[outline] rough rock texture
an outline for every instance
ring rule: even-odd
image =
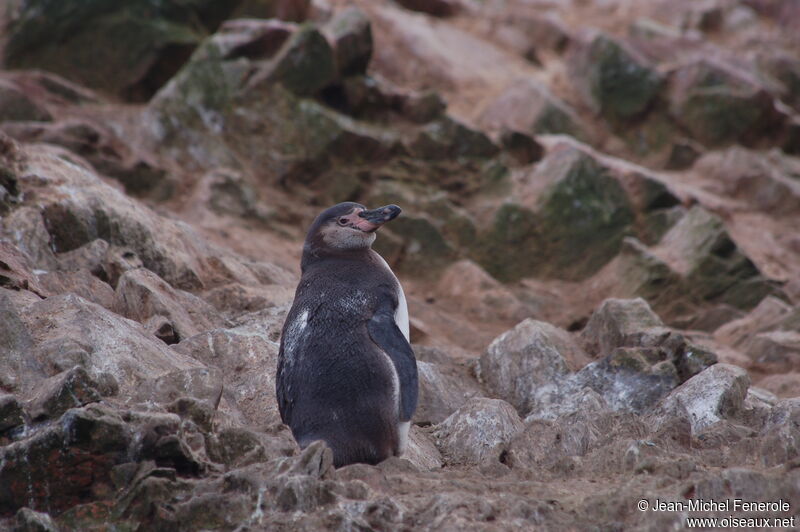
[[[437,445],[449,463],[475,464],[488,463],[498,460],[504,445],[519,432],[523,429],[523,425],[516,412],[509,404],[501,400],[480,398],[471,400],[438,425],[434,433]]]
[[[784,500],[790,508],[768,516],[797,520],[800,506],[800,373],[800,202],[797,11],[793,1],[677,0],[580,2],[332,0],[137,1],[11,0],[1,10],[0,103],[0,530],[118,531],[349,530],[675,530],[689,527],[687,517],[752,517],[753,512],[640,512],[638,501]],[[278,414],[274,388],[280,332],[299,277],[300,248],[308,225],[322,208],[339,201],[401,205],[403,214],[378,232],[375,245],[404,284],[420,378],[419,402],[403,457],[333,469],[330,450],[317,441],[301,452]]]

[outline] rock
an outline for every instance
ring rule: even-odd
[[[665,234],[658,246],[652,249],[654,254],[669,264],[670,268],[682,277],[681,284],[687,288],[692,300],[727,304],[737,308],[746,310],[753,307],[766,296],[777,291],[776,287],[761,275],[758,269],[749,258],[740,251],[726,230],[723,221],[717,216],[699,206],[694,206]]]
[[[147,267],[172,284],[181,288],[199,288],[202,284],[200,277],[202,270],[200,262],[208,245],[185,225],[153,215],[151,211],[101,181],[97,176],[74,165],[65,165],[58,155],[45,146],[29,147],[35,154],[25,171],[34,175],[45,176],[49,185],[46,190],[38,189],[41,194],[38,200],[43,205],[42,216],[52,247],[57,253],[69,251],[100,238],[113,245],[131,247]],[[64,198],[58,191],[73,190]]]
[[[450,117],[446,116],[424,126],[408,145],[408,149],[412,156],[423,159],[432,160],[455,158],[486,158],[491,157],[498,153],[498,149],[486,135],[480,131],[472,129]]]
[[[103,374],[109,373],[118,383],[120,396],[128,398],[133,397],[143,382],[178,369],[188,369],[201,365],[188,357],[172,352],[162,343],[150,336],[138,325],[74,295],[68,294],[49,298],[29,306],[19,317],[22,327],[29,332],[30,343],[21,351],[12,349],[4,363],[17,378],[20,390],[30,394],[38,388],[43,378],[79,365],[99,384]]]
[[[503,319],[514,320],[523,320],[531,311],[507,288],[493,278],[474,262],[467,260],[462,260],[454,263],[445,269],[437,284],[437,292],[458,304],[464,312],[481,320]]]
[[[40,421],[47,418],[54,419],[59,417],[68,410],[101,400],[101,394],[96,390],[99,386],[86,372],[82,367],[78,366],[48,379],[39,384],[37,394],[28,404],[28,410],[33,421]]]
[[[746,141],[756,138],[766,131],[780,126],[782,119],[774,108],[773,99],[765,89],[742,74],[714,60],[703,58],[677,68],[670,75],[671,82],[670,111],[674,118],[700,142],[710,146],[726,144],[739,141]]]
[[[608,355],[604,362],[616,367],[624,367],[657,376],[662,376],[668,379],[677,379],[669,389],[697,374],[718,361],[715,354],[689,342],[681,335],[665,327],[643,299],[638,298],[633,300],[607,299],[592,316],[581,334],[586,351],[596,356]]]
[[[766,155],[739,147],[732,147],[722,151],[710,152],[698,160],[693,171],[714,180],[714,186],[719,188],[720,193],[746,201],[758,210],[776,215],[787,215],[796,211],[796,207],[800,199],[800,183],[793,176],[800,166],[794,160],[782,155],[776,151]]]
[[[52,116],[45,107],[33,99],[22,89],[12,82],[4,79],[0,81],[0,122],[13,121],[48,121],[52,120]]]
[[[266,451],[257,434],[244,428],[228,428],[220,431],[210,438],[208,450],[209,456],[213,461],[224,464],[230,468],[244,467],[254,463],[267,461]]]
[[[685,294],[681,289],[681,277],[663,260],[654,254],[652,250],[634,237],[625,237],[620,252],[602,271],[601,276],[612,280],[614,287],[614,292],[620,296],[630,298],[642,297],[665,315],[664,309],[670,310],[669,306],[675,299],[679,299]]]
[[[18,249],[26,255],[34,267],[48,271],[58,269],[58,262],[50,244],[50,237],[39,210],[32,207],[21,206],[0,218],[0,226],[6,236]]]
[[[800,373],[792,372],[781,374],[770,375],[762,379],[758,383],[759,386],[769,391],[782,398],[800,397]]]
[[[649,424],[656,430],[665,425],[670,417],[676,416],[689,418],[693,435],[698,432],[723,419],[734,419],[742,413],[744,402],[750,382],[747,372],[739,367],[727,364],[716,364],[696,375],[674,390],[662,400],[658,407],[650,416]]]
[[[611,353],[615,348],[636,345],[646,330],[658,327],[663,327],[663,322],[651,309],[645,300],[638,298],[630,300],[616,299],[606,299],[593,314],[581,334],[585,349],[590,353],[596,356]]]
[[[553,413],[581,411],[576,402],[570,395],[574,393],[574,389],[591,389],[602,401],[593,400],[588,404],[597,403],[612,410],[642,414],[648,411],[663,397],[676,387],[680,381],[675,365],[663,354],[659,353],[656,358],[646,351],[644,355],[635,349],[618,349],[602,360],[588,365],[574,375],[562,388],[567,398],[554,405],[550,405],[542,412],[532,412],[538,420],[552,418]],[[649,361],[647,355],[651,357]]]
[[[276,81],[281,83],[289,90],[299,95],[312,95],[333,81],[336,73],[336,59],[333,51],[322,33],[312,25],[303,25],[288,39],[274,59],[270,68],[256,76],[250,83],[251,88],[265,81]]]
[[[332,50],[318,30],[311,25],[295,30],[274,58],[271,50],[256,49],[251,53],[240,42],[249,42],[253,31],[231,27],[225,32],[217,33],[204,43],[175,77],[151,101],[148,116],[148,123],[154,147],[184,161],[186,165],[208,169],[215,167],[240,168],[243,160],[249,160],[257,178],[284,185],[306,184],[350,154],[365,162],[383,161],[400,148],[398,135],[382,127],[355,121],[315,101],[299,97],[311,95],[335,80],[335,68]],[[240,39],[233,39],[231,32],[245,32]],[[315,74],[309,77],[303,69],[311,69]],[[203,146],[203,149],[185,150],[190,146]],[[295,55],[300,62],[293,64]]]
[[[753,362],[755,366],[763,370],[769,368],[770,372],[781,373],[793,370],[800,361],[800,332],[788,331],[770,331],[757,334],[748,340],[746,347],[746,354]]]
[[[35,510],[46,510],[50,513],[58,513],[77,504],[100,498],[106,498],[113,492],[110,476],[111,468],[125,459],[131,436],[121,419],[107,407],[93,406],[69,410],[58,422],[39,431],[28,438],[0,448],[0,473],[6,481],[0,488],[0,513],[7,514],[25,506]]]
[[[211,432],[215,413],[215,408],[204,401],[191,397],[180,397],[171,403],[166,407],[168,411],[177,414],[182,418],[191,420],[200,429],[205,432]]]
[[[230,404],[239,413],[252,423],[258,424],[279,421],[275,392],[275,374],[277,366],[278,340],[285,310],[278,313],[272,310],[269,316],[262,316],[252,325],[244,325],[231,329],[217,329],[188,338],[173,346],[175,353],[181,353],[205,364],[222,369],[225,375],[225,402]]]
[[[83,119],[68,118],[54,123],[31,126],[30,122],[7,128],[10,134],[19,140],[27,142],[42,142],[62,146],[85,159],[99,173],[116,179],[122,183],[127,193],[134,196],[147,197],[161,201],[168,199],[173,194],[176,184],[172,177],[150,160],[139,153],[135,153],[129,145],[124,142],[109,128],[95,122]]]
[[[782,300],[772,296],[767,296],[745,316],[724,325],[714,332],[714,336],[716,340],[734,347],[742,347],[748,339],[759,333],[779,328],[781,323],[791,315],[792,307]]]
[[[24,424],[23,413],[22,408],[16,398],[10,394],[0,395],[0,434],[9,430]]]
[[[417,468],[421,471],[432,471],[441,468],[443,464],[442,455],[427,432],[422,430],[417,425],[412,425],[406,450],[403,457],[413,464]]]
[[[326,25],[326,29],[332,43],[338,72],[340,76],[347,76],[365,73],[372,55],[373,41],[369,19],[360,9],[353,7],[349,7],[336,14],[332,20]]]
[[[593,109],[612,121],[620,121],[630,119],[646,111],[652,104],[664,85],[664,79],[647,60],[622,41],[603,33],[596,33],[588,42],[578,46],[570,63],[571,78],[584,99]]]
[[[798,425],[800,421],[800,400],[796,398],[783,399],[774,406],[761,432],[763,437],[759,454],[762,463],[767,467],[785,463],[795,459],[800,455],[800,448],[797,443],[798,433]]]
[[[17,248],[8,242],[0,241],[0,287],[12,290],[25,290],[30,291],[42,297],[50,293],[48,289],[42,286],[37,275],[33,273],[34,268],[28,257]]]
[[[503,147],[515,160],[518,164],[523,165],[534,163],[541,159],[544,154],[544,149],[531,135],[508,129],[504,129],[501,133],[501,142]]]
[[[552,94],[547,87],[532,80],[527,79],[514,82],[495,99],[486,106],[479,119],[481,125],[486,128],[499,130],[505,128],[529,134],[566,134],[582,140],[587,136],[586,127],[572,109],[564,102]]]
[[[540,408],[540,404],[547,401],[548,395],[555,392],[559,382],[568,375],[570,366],[576,370],[588,360],[584,352],[573,342],[568,333],[549,324],[527,319],[494,340],[480,359],[480,377],[490,391],[508,401],[523,415]]]
[[[168,338],[168,343],[178,343],[183,339],[223,325],[224,321],[210,305],[201,299],[189,293],[174,289],[162,279],[152,272],[144,268],[129,270],[119,278],[114,297],[114,309],[118,314],[145,324],[153,317],[160,316],[165,318],[174,334]]]
[[[10,23],[4,57],[6,66],[17,69],[31,69],[38,68],[54,72],[85,85],[134,100],[145,101],[174,74],[202,38],[223,20],[230,8],[220,8],[212,2],[204,1],[170,7],[148,0],[123,5],[107,6],[101,3],[86,3],[79,6],[61,4],[54,13],[47,2],[42,0],[26,4],[16,12]],[[134,43],[130,39],[130,35],[138,35]]]
[[[47,513],[37,512],[26,507],[18,509],[16,516],[16,521],[12,532],[58,532],[59,528]]]
[[[514,437],[508,447],[504,462],[514,469],[525,469],[539,471],[550,471],[560,475],[569,474],[576,464],[572,461],[577,457],[584,457],[595,449],[599,450],[615,439],[623,440],[627,437],[643,437],[645,429],[641,422],[633,416],[591,411],[570,413],[553,421],[538,420],[526,422],[525,429]],[[611,456],[607,453],[606,460],[611,461]],[[584,463],[584,467],[591,467],[589,463]]]
[[[523,425],[513,407],[504,401],[497,399],[473,398],[444,421],[438,425],[434,431],[437,446],[441,451],[448,463],[478,465],[498,461],[505,445],[518,433],[523,430]]]
[[[214,410],[219,404],[223,389],[222,372],[215,368],[209,368],[201,367],[174,371],[151,378],[142,382],[133,397],[141,401],[152,401],[164,404],[168,404],[181,397],[190,397],[204,402]]]
[[[457,0],[431,0],[427,1],[419,0],[397,0],[399,4],[408,9],[421,12],[438,17],[447,17],[455,15],[459,11],[460,5]]]
[[[470,396],[477,393],[477,386],[471,389],[452,376],[444,374],[435,363],[418,361],[417,365],[419,377],[419,402],[413,418],[415,423],[421,425],[436,424],[444,420],[467,401]]]
[[[669,156],[664,164],[664,169],[669,170],[685,170],[692,167],[693,165],[702,154],[703,151],[702,146],[690,139],[681,139],[671,145]]]
[[[264,205],[259,196],[257,190],[241,172],[223,169],[216,169],[208,173],[205,179],[208,185],[208,191],[205,199],[210,207],[217,213],[231,215],[266,223],[272,221],[276,216],[275,210]]]
[[[532,275],[572,280],[583,279],[596,272],[617,254],[634,218],[632,207],[625,190],[605,166],[585,152],[571,145],[564,145],[551,151],[537,166],[531,180],[537,190],[514,195],[495,212],[491,227],[480,238],[474,251],[477,261],[492,275],[502,281],[509,281]],[[536,192],[536,200],[529,198]]]
[[[800,96],[798,96],[800,89],[800,59],[793,55],[782,51],[769,50],[758,54],[756,59],[758,67],[765,72],[780,85],[779,93],[783,101],[800,111]]]
[[[46,292],[54,295],[71,293],[113,311],[114,292],[113,288],[86,269],[71,271],[48,272],[37,276],[40,285]]]
[[[542,48],[560,52],[564,51],[567,47],[571,39],[569,29],[557,15],[550,13],[542,13],[537,10],[533,12],[514,14],[513,20],[508,21],[521,30],[528,38],[531,43],[537,48]]]

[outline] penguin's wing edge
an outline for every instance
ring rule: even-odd
[[[367,326],[369,334],[374,343],[388,355],[392,361],[397,372],[400,385],[400,421],[409,421],[416,409],[418,396],[418,380],[416,360],[412,348],[395,322],[394,311],[386,306],[377,311],[368,322]]]

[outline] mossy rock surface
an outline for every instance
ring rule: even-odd
[[[19,13],[10,21],[5,56],[5,64],[11,68],[48,70],[93,88],[136,101],[147,100],[182,66],[196,46],[224,20],[237,2],[223,3],[212,0],[196,0],[189,2],[165,2],[157,0],[134,0],[122,2],[111,0],[33,0],[24,3]]]
[[[606,117],[613,120],[626,120],[641,114],[652,104],[664,85],[664,78],[645,59],[623,42],[603,33],[598,33],[584,49],[580,51],[573,67],[573,74],[588,96],[593,107]]]

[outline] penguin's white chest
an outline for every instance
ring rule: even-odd
[[[386,261],[377,252],[376,255],[380,259],[387,270],[396,280],[398,305],[394,315],[396,324],[408,342],[410,343],[410,330],[409,317],[407,303],[402,286],[399,282]]]
[[[409,317],[407,303],[402,286],[399,282],[386,261],[379,254],[375,254],[380,258],[387,270],[396,279],[398,305],[394,315],[396,324],[408,342],[410,343],[410,330]],[[410,421],[398,422],[399,455],[403,454],[407,446],[409,430],[410,430]],[[395,399],[397,403],[398,412],[400,407],[399,380],[394,364],[389,359],[389,365],[393,374],[393,382],[395,389]]]

